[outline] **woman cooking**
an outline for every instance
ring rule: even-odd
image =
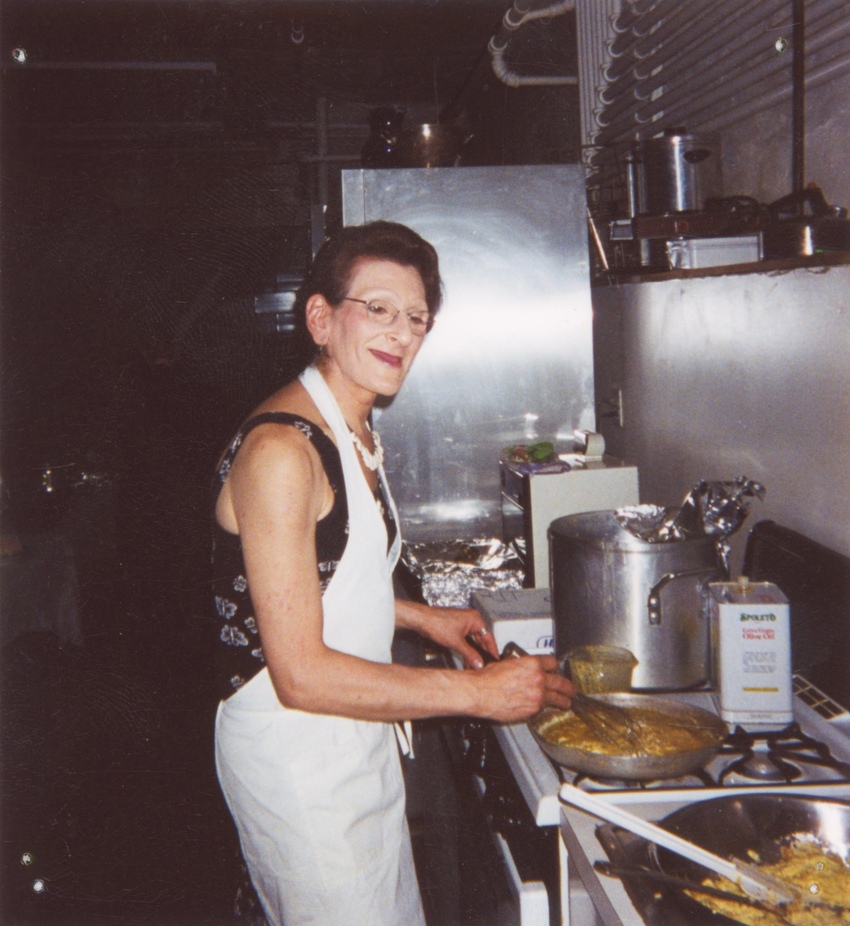
[[[508,722],[526,719],[546,705],[568,708],[573,687],[558,674],[555,657],[526,657],[483,665],[465,638],[470,634],[494,656],[497,650],[477,611],[434,607],[393,598],[392,573],[401,549],[397,513],[384,478],[382,446],[368,424],[375,399],[398,393],[442,302],[437,256],[432,246],[404,225],[379,222],[343,229],[322,246],[296,300],[319,355],[314,364],[260,405],[239,431],[220,464],[215,516],[214,587],[220,626],[222,695],[216,722],[216,756],[219,779],[239,833],[243,855],[270,924],[424,924],[406,821],[404,790],[393,722],[432,716],[463,715]],[[396,628],[411,629],[461,655],[472,672],[391,664],[391,642]]]

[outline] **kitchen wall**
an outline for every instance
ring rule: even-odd
[[[765,502],[755,502],[747,523],[733,543],[732,567],[740,566],[746,533],[758,520],[770,518],[850,556],[850,478],[846,473],[850,434],[850,336],[848,329],[850,265],[772,272],[687,274],[653,282],[603,283],[593,289],[596,403],[623,395],[623,427],[614,416],[598,418],[610,451],[639,465],[642,501],[675,505],[699,479],[730,479],[742,474],[762,482],[768,488]],[[707,17],[700,70],[690,72],[686,84],[672,79],[687,61],[684,38],[690,26],[683,4],[668,12],[681,16],[682,38],[662,30],[670,41],[653,44],[654,62],[672,78],[652,99],[645,93],[629,97],[629,80],[653,82],[657,71],[645,66],[636,77],[611,57],[611,42],[625,43],[627,39],[596,23],[595,5],[579,0],[579,45],[591,56],[583,71],[587,88],[583,108],[585,142],[643,137],[671,121],[695,131],[717,131],[721,136],[723,192],[768,203],[792,192],[792,6],[756,0],[750,7],[726,6],[741,22]],[[805,182],[818,184],[829,203],[850,208],[850,171],[845,160],[850,124],[846,13],[840,0],[812,0],[806,3]],[[635,8],[607,0],[609,16]],[[656,114],[648,125],[636,116],[654,105]],[[620,111],[601,120],[595,120],[608,106]],[[611,96],[617,73],[624,92]],[[706,7],[693,2],[693,14],[703,15]],[[764,10],[764,29],[754,7]],[[746,19],[750,34],[738,28]],[[613,408],[598,405],[601,415]],[[686,41],[703,41],[694,33]]]
[[[723,188],[726,195],[749,195],[761,202],[772,202],[793,190],[791,151],[792,128],[790,103],[786,100],[757,115],[722,130],[722,161]],[[850,172],[847,161],[847,141],[850,137],[850,73],[807,90],[805,104],[805,182],[818,184],[829,203],[850,209]]]
[[[731,479],[743,474],[767,486],[765,502],[755,502],[747,522],[733,544],[731,568],[739,569],[746,532],[760,519],[772,519],[850,556],[850,329],[850,265],[780,271],[698,276],[596,287],[593,291],[596,388],[597,403],[622,391],[623,427],[614,416],[598,420],[610,451],[639,466],[641,502],[673,506],[701,479]]]

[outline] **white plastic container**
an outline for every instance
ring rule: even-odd
[[[711,648],[714,680],[718,691],[721,717],[728,723],[746,725],[768,725],[780,728],[793,721],[793,689],[791,659],[790,616],[788,599],[776,585],[768,582],[750,583],[746,577],[741,577],[737,582],[709,583]]]

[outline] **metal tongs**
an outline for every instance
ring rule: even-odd
[[[795,926],[793,921],[785,917],[780,907],[752,897],[717,888],[711,885],[694,882],[689,879],[675,876],[641,865],[616,865],[603,861],[596,861],[593,867],[599,873],[610,877],[645,878],[688,892],[700,894],[752,907],[768,913],[784,926]]]
[[[640,737],[640,729],[627,709],[603,701],[577,691],[571,698],[573,712],[603,741],[612,745],[634,747],[638,744]],[[500,658],[525,656],[529,655],[517,643],[509,642],[504,649]]]

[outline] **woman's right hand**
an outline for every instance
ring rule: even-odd
[[[557,660],[554,655],[543,655],[504,659],[490,664],[475,672],[475,680],[480,685],[481,708],[476,715],[500,722],[516,722],[528,719],[543,707],[549,706],[567,710],[571,704],[571,698],[575,691],[573,683],[560,674]]]

